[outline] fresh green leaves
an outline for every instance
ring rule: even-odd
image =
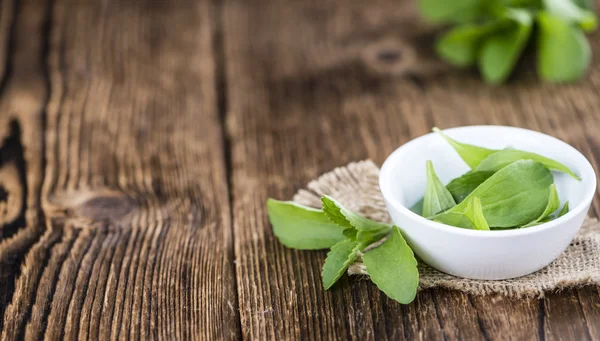
[[[474,190],[482,183],[495,173],[493,171],[470,171],[457,178],[453,179],[446,187],[453,197],[456,203],[460,203]]]
[[[589,44],[581,30],[557,15],[546,13],[539,13],[537,19],[539,28],[538,45],[538,73],[545,80],[553,82],[568,82],[576,80],[582,77],[589,65],[591,60],[591,50]]]
[[[569,203],[567,200],[563,206],[563,207],[559,212],[557,216],[557,217],[561,217],[567,213],[568,213],[569,209]]]
[[[462,202],[448,211],[431,218],[439,221],[445,219],[443,215],[464,212],[471,198],[476,197],[481,200],[482,209],[489,226],[498,227],[505,227],[520,226],[528,223],[537,218],[543,211],[548,200],[548,189],[553,182],[553,178],[549,170],[539,163],[529,160],[519,160],[501,169],[489,178],[478,187]],[[469,226],[458,226],[467,228]]]
[[[498,151],[456,141],[448,136],[436,127],[435,126],[432,130],[437,133],[445,139],[457,152],[460,156],[471,169],[477,168],[480,163],[486,158],[490,155]]]
[[[563,164],[554,160],[542,156],[538,154],[512,149],[505,149],[490,155],[480,163],[476,170],[479,171],[497,171],[518,160],[532,160],[540,163],[549,169],[567,173],[575,179],[580,181],[580,179],[573,171]]]
[[[418,285],[418,276],[417,263],[411,250],[402,236],[398,227],[373,221],[350,211],[330,196],[322,196],[322,210],[306,207],[290,202],[284,202],[271,199],[267,201],[268,214],[275,234],[280,241],[288,247],[305,250],[312,249],[331,248],[324,263],[322,273],[323,286],[326,290],[332,287],[346,271],[350,265],[359,260],[361,256],[369,274],[378,287],[392,298],[402,303],[409,303],[414,299]]]
[[[538,49],[538,72],[542,79],[553,82],[573,81],[582,77],[589,64],[591,52],[583,33],[594,31],[597,27],[597,17],[592,11],[592,0],[459,0],[449,3],[444,0],[418,0],[419,8],[424,17],[431,22],[451,24],[457,24],[440,36],[435,45],[437,54],[449,63],[459,67],[467,67],[477,64],[484,80],[491,84],[503,83],[509,77],[525,48],[534,29],[534,24],[538,25],[537,33]]]
[[[363,258],[363,263],[372,280],[385,294],[403,304],[408,304],[414,300],[418,286],[419,273],[417,267],[417,262],[411,249],[402,236],[398,228],[394,226],[387,240],[377,247],[364,253]]]
[[[560,201],[551,170],[567,173],[576,180],[581,180],[571,169],[559,162],[534,153],[508,148],[500,150],[493,150],[463,143],[450,138],[436,128],[432,129],[438,133],[456,150],[464,161],[474,169],[454,179],[444,187],[433,170],[432,161],[426,161],[427,175],[427,184],[424,199],[413,206],[413,212],[440,223],[466,229],[491,230],[527,227],[545,223],[568,212],[568,201],[557,215],[552,215],[560,206]],[[449,192],[457,205],[451,205],[447,198]],[[445,205],[440,204],[444,198]],[[438,213],[431,215],[436,209]]]
[[[452,195],[437,176],[434,169],[431,161],[427,161],[426,165],[427,181],[426,189],[424,197],[423,211],[422,212],[424,217],[429,217],[446,210],[456,205],[456,203]]]
[[[550,185],[549,198],[546,207],[542,213],[538,218],[531,222],[522,227],[528,227],[536,225],[543,221],[547,217],[555,211],[560,207],[560,201],[558,193],[555,184]]]
[[[477,197],[472,197],[469,201],[465,210],[463,213],[470,222],[474,229],[479,230],[490,230],[489,226],[483,214],[482,205],[480,199]]]
[[[269,218],[273,227],[273,231],[280,241],[282,243],[288,247],[303,250],[312,250],[329,248],[344,239],[343,228],[330,221],[323,211],[299,205],[292,202],[286,202],[269,199],[267,202],[267,207]]]
[[[513,26],[490,37],[483,43],[479,52],[479,69],[485,81],[491,84],[498,84],[503,82],[508,78],[525,47],[532,31],[533,25],[533,19],[527,10],[515,9],[509,9],[506,14],[513,20]]]
[[[359,249],[358,244],[354,241],[347,239],[334,245],[327,255],[322,271],[322,280],[324,289],[327,290],[340,279],[346,270],[357,258]]]

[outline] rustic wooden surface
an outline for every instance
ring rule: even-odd
[[[421,291],[414,303],[404,306],[390,300],[368,281],[345,278],[328,293],[321,289],[320,270],[326,252],[289,251],[273,238],[264,207],[266,197],[286,199],[315,176],[352,161],[370,158],[379,163],[399,145],[430,130],[435,125],[443,128],[472,124],[504,124],[534,129],[559,137],[581,150],[598,167],[600,163],[600,32],[590,35],[595,61],[586,79],[568,86],[543,85],[536,79],[530,59],[519,67],[518,75],[503,87],[484,86],[474,72],[453,70],[436,60],[430,49],[435,30],[420,23],[410,1],[274,0],[179,1],[0,0],[0,339],[198,339],[511,340],[600,340],[600,288],[588,287],[553,293],[542,299],[511,300],[500,297],[476,297],[445,290]],[[598,195],[590,214],[600,214]]]

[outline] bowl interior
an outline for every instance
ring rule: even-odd
[[[443,130],[447,135],[461,142],[468,143],[494,149],[501,149],[509,147],[540,154],[558,161],[569,167],[583,179],[579,182],[566,174],[552,171],[562,205],[567,199],[571,210],[589,200],[595,189],[595,174],[591,166],[582,154],[566,143],[550,136],[541,133],[519,128],[496,126],[472,126]],[[427,160],[431,160],[439,178],[446,184],[453,179],[467,172],[469,168],[451,146],[439,134],[431,133],[411,141],[396,150],[390,157],[384,166],[382,172],[387,172],[382,177],[382,190],[394,201],[405,207],[409,208],[422,199],[426,185],[426,176],[425,165]]]

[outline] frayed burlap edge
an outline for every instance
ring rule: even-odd
[[[562,255],[547,267],[533,274],[510,280],[490,281],[463,279],[437,271],[423,262],[419,262],[420,289],[439,287],[457,290],[476,295],[500,294],[511,298],[534,297],[543,297],[545,293],[571,287],[600,284],[600,224],[597,219],[588,218],[572,242]],[[383,198],[380,192],[378,182],[379,169],[370,159],[335,169],[310,182],[306,189],[301,190],[293,197],[296,203],[314,207],[320,207],[320,197],[324,194],[331,195],[351,210],[378,221],[389,223],[391,220],[387,212]],[[348,273],[352,275],[367,275],[363,265],[358,262],[349,267]]]

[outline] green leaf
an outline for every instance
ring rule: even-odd
[[[379,240],[389,233],[391,226],[387,224],[377,222],[363,217],[346,209],[346,208],[330,196],[325,195],[321,198],[323,210],[331,221],[345,228],[344,235],[352,240],[356,240],[362,244],[366,245]]]
[[[547,12],[560,18],[567,22],[577,24],[586,32],[593,32],[597,27],[597,19],[595,14],[591,11],[586,10],[578,6],[571,0],[543,0],[544,7]]]
[[[528,227],[540,224],[545,218],[549,216],[560,207],[560,201],[557,190],[555,184],[551,184],[549,192],[549,196],[546,208],[538,218],[522,227]]]
[[[481,24],[466,24],[455,27],[442,35],[436,42],[435,47],[437,54],[449,63],[459,67],[467,67],[475,64],[479,48],[483,39],[487,36],[502,29],[510,23],[506,20],[494,20]]]
[[[569,203],[567,200],[563,206],[561,210],[559,212],[557,216],[557,217],[561,217],[567,213],[568,213],[569,209]]]
[[[507,31],[499,32],[486,39],[481,48],[479,56],[479,68],[483,77],[488,83],[497,84],[504,82],[511,73],[516,63],[524,49],[532,31],[533,24],[533,20],[529,12],[525,10],[515,9],[507,10],[507,16],[513,20],[514,26]]]
[[[465,210],[463,214],[468,218],[474,229],[479,230],[490,230],[489,226],[483,214],[481,202],[478,197],[472,197],[469,201]]]
[[[419,281],[419,275],[417,267],[417,262],[411,249],[402,236],[399,229],[394,226],[388,239],[381,245],[363,254],[363,262],[369,275],[371,280],[376,284],[378,288],[391,298],[403,304],[407,304],[413,301],[416,295]]]
[[[432,216],[438,213],[446,210],[456,205],[456,204],[451,194],[437,176],[432,163],[429,159],[426,163],[426,169],[427,183],[424,197],[423,214],[426,217]]]
[[[538,73],[544,80],[554,82],[569,82],[574,81],[582,77],[587,69],[591,61],[591,50],[589,44],[581,30],[573,26],[569,23],[559,16],[544,12],[539,12],[537,19],[539,27],[538,42],[537,65]]]
[[[332,212],[338,211],[347,221],[350,225],[359,231],[373,231],[386,230],[389,232],[391,226],[387,224],[377,222],[363,217],[346,209],[346,208],[330,196],[324,195],[321,199],[323,204],[323,208],[327,213],[328,215]],[[341,219],[335,222],[344,222]],[[340,219],[338,214],[336,219]],[[334,213],[332,216],[337,214]]]
[[[492,171],[470,171],[457,178],[454,179],[447,184],[446,187],[453,197],[456,203],[460,203],[474,190],[482,183],[495,173]]]
[[[461,143],[449,137],[436,127],[432,130],[437,133],[445,139],[457,152],[460,156],[471,169],[476,169],[479,163],[493,153],[497,152],[497,150],[494,150],[469,144]]]
[[[293,202],[286,202],[270,199],[267,202],[268,215],[273,228],[273,232],[280,242],[288,247],[303,250],[312,250],[329,248],[344,239],[343,228],[334,223],[329,220],[323,211],[299,205]]]
[[[454,0],[450,6],[446,0],[418,0],[418,7],[420,12],[428,21],[436,23],[457,23],[466,22],[478,17],[484,13],[485,7],[487,0]]]
[[[334,245],[328,253],[322,271],[322,278],[324,289],[327,290],[337,282],[347,269],[357,258],[359,249],[356,242],[349,240],[344,240]]]
[[[573,171],[563,164],[535,153],[527,152],[514,149],[505,149],[492,154],[482,161],[476,169],[478,171],[497,171],[514,162],[520,160],[532,160],[540,163],[549,169],[566,173],[577,180],[581,180]]]
[[[432,217],[431,220],[445,221],[458,213],[463,214],[471,197],[477,197],[481,200],[482,210],[490,227],[508,227],[521,226],[534,220],[544,211],[549,195],[548,188],[553,182],[553,177],[549,170],[540,163],[530,160],[519,160],[501,169],[489,178],[478,187],[462,202],[445,212]],[[457,226],[459,227],[470,228],[470,226]]]

